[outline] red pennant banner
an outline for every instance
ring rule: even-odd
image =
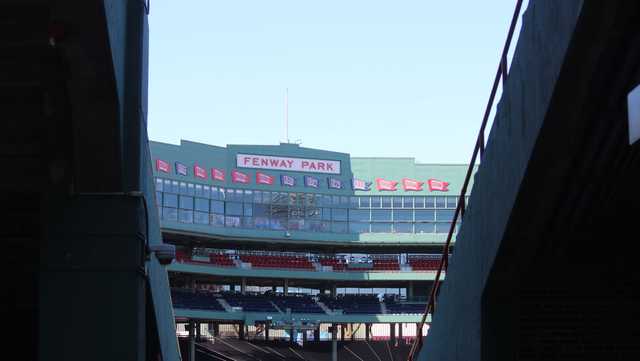
[[[197,165],[194,165],[194,173],[195,177],[205,179],[207,178],[207,174],[206,169],[201,167]]]
[[[396,187],[398,182],[389,180],[386,180],[382,178],[376,178],[376,186],[378,190],[383,191],[397,191]]]
[[[257,171],[256,174],[256,183],[259,184],[263,184],[272,185],[274,181],[274,177],[264,173]]]
[[[432,191],[442,191],[447,192],[448,190],[448,185],[451,183],[434,179],[429,179],[427,182],[429,190]]]
[[[169,173],[170,171],[170,167],[169,163],[159,159],[157,159],[156,162],[156,168],[157,170],[162,172]]]
[[[244,173],[240,172],[236,170],[233,170],[232,173],[232,182],[237,183],[249,183],[250,181],[250,179],[248,175]]]
[[[403,189],[406,191],[422,191],[422,185],[425,183],[423,182],[412,179],[404,178],[402,180]]]
[[[225,171],[217,168],[213,168],[212,167],[211,172],[212,179],[220,181],[225,181]]]

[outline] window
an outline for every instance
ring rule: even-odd
[[[224,201],[212,200],[210,202],[210,207],[211,213],[222,214],[224,214]]]
[[[180,186],[178,181],[171,181],[171,192],[175,193],[179,193],[180,191]]]
[[[394,226],[394,232],[397,233],[413,233],[413,223],[394,223],[393,228]]]
[[[211,197],[210,188],[209,186],[205,185],[203,187],[203,197],[205,198],[209,198]]]
[[[391,223],[372,223],[371,226],[371,232],[374,233],[391,233]]]
[[[332,232],[337,233],[347,233],[347,222],[332,222]]]
[[[371,206],[370,198],[368,197],[359,197],[360,199],[360,208],[370,208]]]
[[[421,197],[415,197],[414,200],[414,207],[417,208],[424,208],[425,206],[425,201],[424,197],[420,196]]]
[[[225,226],[228,227],[235,228],[239,228],[241,225],[240,217],[234,216],[225,216]]]
[[[242,227],[247,228],[254,228],[254,221],[253,217],[249,217],[242,217]]]
[[[405,196],[404,198],[403,196],[403,207],[406,208],[413,208],[414,206],[414,201],[413,197],[409,197]]]
[[[201,212],[209,212],[209,200],[204,198],[195,198],[195,210]]]
[[[210,224],[214,226],[218,226],[220,227],[224,226],[225,219],[223,214],[210,214]]]
[[[203,189],[202,185],[198,185],[200,184],[196,185],[195,186],[195,196],[198,197],[203,197]]]
[[[245,190],[244,192],[244,196],[243,198],[244,202],[248,202],[249,203],[253,201],[253,191],[249,190]]]
[[[350,233],[368,233],[369,231],[369,222],[365,223],[351,222],[349,224],[349,229]]]
[[[195,189],[194,184],[190,183],[188,183],[187,186],[187,195],[189,195],[193,196],[195,193]]]
[[[381,204],[381,197],[375,196],[377,197],[371,197],[371,208],[380,208]]]
[[[193,208],[193,197],[189,196],[180,195],[179,198],[179,208],[184,209],[192,210]]]
[[[446,197],[442,196],[437,196],[435,201],[436,205],[436,208],[446,208]]]
[[[332,208],[332,218],[335,222],[337,220],[340,221],[347,221],[347,210],[345,209],[338,209],[334,208],[333,210]]]
[[[155,192],[156,204],[158,205],[162,205],[162,197],[163,193],[159,191],[157,191]]]
[[[340,206],[344,208],[350,207],[349,206],[350,202],[349,199],[350,197],[345,196],[341,196],[340,199]]]
[[[179,222],[184,223],[193,223],[193,211],[191,210],[179,209],[178,215],[179,221]]]
[[[358,209],[358,210],[351,209],[350,211],[349,209],[349,221],[353,221],[360,222],[358,221],[368,222],[370,219],[370,212],[367,208],[367,210]]]
[[[178,197],[176,194],[166,193],[165,193],[163,197],[163,206],[177,208],[178,206]]]
[[[253,202],[256,203],[262,203],[262,196],[263,192],[261,191],[254,191],[253,194]]]
[[[397,197],[392,197],[393,208],[402,208],[402,197],[396,196]]]
[[[426,196],[425,199],[425,208],[435,208],[435,197],[433,196]]]
[[[331,220],[331,209],[329,208],[322,208],[321,211],[322,216],[321,217],[322,220]]]
[[[182,194],[187,195],[187,183],[185,182],[180,182],[179,185],[179,193]]]
[[[178,215],[177,209],[175,208],[168,208],[164,207],[163,209],[163,213],[162,217],[164,220],[171,221],[177,221]]]
[[[403,210],[405,209],[399,210],[395,210],[394,208],[393,213],[393,220],[396,221],[413,221],[413,211],[411,210]]]
[[[435,211],[433,210],[415,210],[415,221],[434,221],[435,219]]]
[[[374,209],[372,210],[371,211],[371,217],[372,221],[391,221],[391,210],[384,210]]]
[[[194,223],[199,224],[208,224],[209,220],[209,215],[208,213],[200,212],[196,211],[195,213],[194,211]]]
[[[436,220],[442,222],[442,221],[446,221],[451,222],[453,219],[455,210],[437,210],[436,213]]]
[[[163,191],[163,180],[159,178],[156,178],[155,181],[156,187],[156,191]]]
[[[457,206],[457,198],[459,197],[453,196],[448,196],[446,197],[447,203],[447,208],[451,208],[455,209]]]
[[[163,191],[166,192],[173,192],[172,182],[169,180],[165,179],[163,183],[164,183]]]
[[[253,216],[253,208],[251,203],[244,203],[244,215],[249,217]]]
[[[434,223],[416,223],[415,226],[415,233],[434,233]]]
[[[223,200],[224,199],[224,195],[223,190],[220,189],[216,187],[211,187],[211,199],[219,200]]]
[[[437,223],[436,224],[436,233],[448,233],[451,226],[451,223],[443,223],[439,222]]]
[[[382,197],[382,208],[390,208],[392,203],[391,201],[391,197],[385,196],[386,197]]]
[[[226,215],[239,216],[243,215],[243,208],[242,203],[236,202],[226,202],[226,206],[225,211]]]

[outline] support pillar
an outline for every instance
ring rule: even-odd
[[[389,324],[390,328],[390,341],[393,343],[395,343],[396,339],[396,325],[395,323],[391,323]]]
[[[189,351],[188,356],[189,357],[189,361],[195,361],[195,323],[193,320],[189,320],[188,324],[186,326],[188,329]]]
[[[331,288],[331,294],[330,294],[332,298],[335,298],[337,294],[337,290],[335,285],[332,285]]]
[[[398,336],[400,337],[398,337],[401,342],[403,341],[403,323],[399,323],[398,332]]]
[[[317,327],[314,331],[314,341],[316,342],[320,341],[320,325],[318,325],[318,329]]]
[[[332,337],[331,335],[332,343],[332,361],[337,361],[337,324],[333,323],[335,324],[332,324]]]
[[[288,279],[284,279],[283,293],[285,296],[288,295],[288,289],[289,283]]]
[[[341,331],[341,341],[345,341],[346,325],[347,324],[342,324],[340,325]]]
[[[268,322],[267,321],[264,325],[264,330],[265,340],[269,340],[270,323]]]
[[[218,323],[214,323],[213,326],[213,333],[214,337],[219,337],[219,325]]]
[[[414,296],[414,285],[413,281],[409,281],[409,285],[407,289],[407,298],[410,300],[412,300]]]
[[[200,322],[196,322],[195,324],[196,330],[196,341],[200,342],[201,340],[202,335],[201,334],[201,324]]]
[[[354,324],[353,323],[349,323],[350,336],[351,340],[352,341],[356,340],[355,339]]]
[[[370,323],[366,323],[365,326],[365,339],[366,341],[370,341],[371,335],[371,325]]]
[[[297,337],[295,328],[292,327],[290,330],[290,340],[289,340],[291,344],[294,344],[296,340]]]
[[[243,277],[241,280],[241,288],[240,290],[242,295],[243,293],[243,296],[246,292],[246,278]]]
[[[308,330],[304,330],[300,332],[302,332],[302,339],[304,345],[307,341],[308,334]]]
[[[240,322],[238,331],[239,339],[241,340],[245,340],[245,326],[244,322],[242,323],[241,324]]]

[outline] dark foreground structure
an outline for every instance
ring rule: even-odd
[[[162,243],[155,203],[146,128],[147,96],[147,8],[144,1],[21,1],[0,2],[0,100],[3,112],[0,155],[3,168],[0,189],[4,209],[0,231],[4,257],[2,311],[7,327],[4,333],[5,359],[11,353],[23,360],[179,360],[167,273],[150,250]]]
[[[640,334],[636,330],[640,317],[640,271],[637,265],[638,216],[640,212],[640,143],[630,145],[628,123],[629,110],[628,95],[640,82],[640,3],[633,1],[573,1],[531,0],[523,16],[523,26],[484,154],[447,273],[447,280],[442,287],[430,330],[418,359],[431,361],[450,360],[635,360],[640,359]]]

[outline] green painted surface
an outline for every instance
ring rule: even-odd
[[[175,309],[175,316],[179,318],[185,318],[205,320],[218,320],[243,321],[247,324],[252,324],[256,321],[262,321],[266,320],[270,317],[274,321],[282,321],[289,320],[293,318],[297,320],[305,319],[311,321],[326,323],[413,323],[420,322],[422,316],[418,314],[373,314],[369,315],[351,314],[343,315],[314,314],[307,314],[297,313],[288,315],[283,313],[237,312],[214,311],[183,309]],[[428,316],[427,322],[432,321]]]
[[[255,268],[244,269],[236,267],[222,267],[174,262],[166,267],[168,271],[226,277],[266,278],[279,279],[331,280],[332,281],[429,281],[435,279],[435,272],[357,272],[353,271],[339,272],[302,271],[277,269]],[[444,279],[444,273],[441,278]]]

